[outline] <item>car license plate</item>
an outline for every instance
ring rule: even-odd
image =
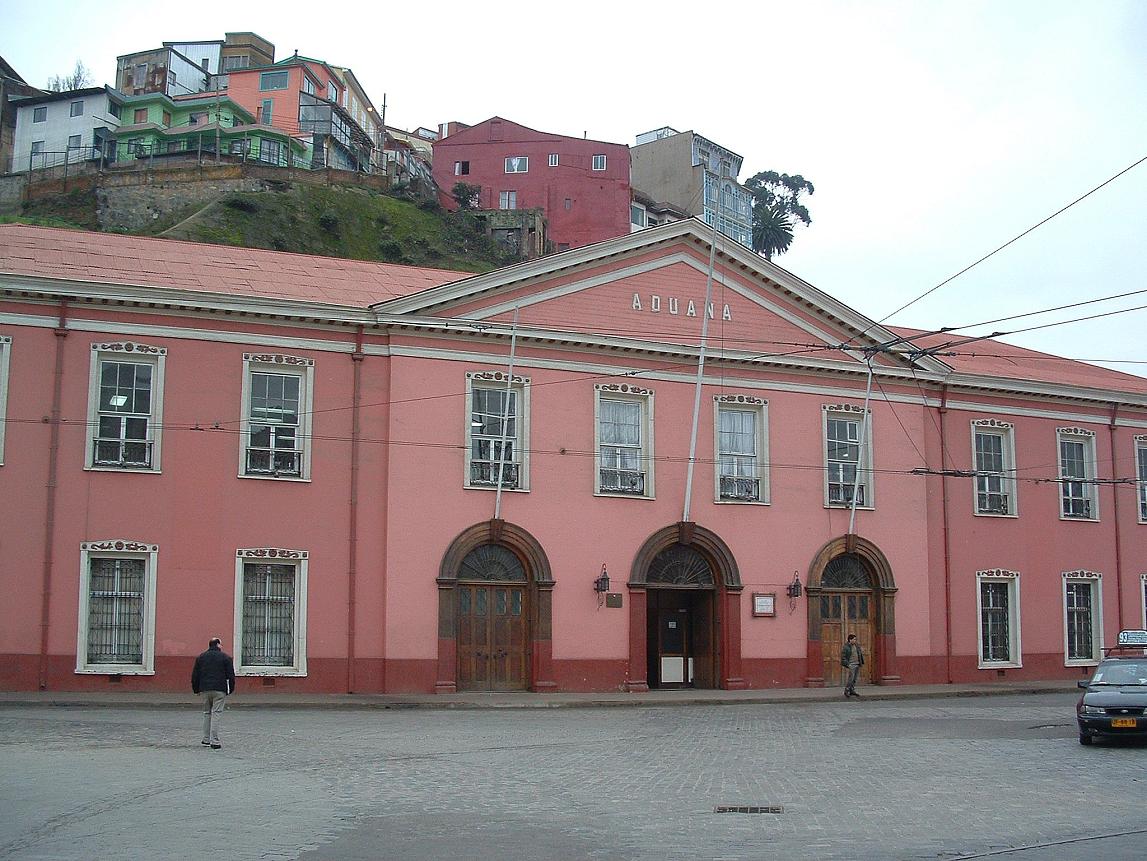
[[[1111,722],[1112,728],[1135,728],[1137,724],[1136,718],[1114,718]]]

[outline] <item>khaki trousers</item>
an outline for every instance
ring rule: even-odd
[[[220,744],[218,732],[224,707],[224,703],[227,695],[221,691],[203,691],[201,695],[203,702],[204,719],[203,742],[215,745]]]

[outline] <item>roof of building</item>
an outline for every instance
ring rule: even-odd
[[[5,59],[0,55],[0,77],[10,79],[22,84],[27,83]]]
[[[5,275],[165,289],[305,302],[361,309],[466,279],[515,282],[515,271],[561,266],[560,255],[508,268],[503,277],[495,273],[475,277],[472,273],[153,238],[14,224],[0,224],[0,279]],[[959,374],[1147,394],[1146,378],[987,339],[954,348],[955,356],[941,350],[939,358]],[[959,338],[948,333],[926,335],[917,329],[886,327],[897,336],[914,336],[911,343],[923,347],[938,346]],[[667,228],[655,228],[607,243],[634,242],[670,229],[674,235],[691,227],[680,222]]]
[[[102,86],[63,91],[46,92],[42,94],[16,98],[11,100],[16,107],[22,107],[57,101],[68,100],[113,92],[111,88]]]
[[[562,139],[629,149],[628,145],[596,139],[579,138],[575,136],[537,130],[499,116],[493,116],[479,123],[461,128],[445,137],[440,137],[434,145],[447,144],[466,143],[462,138],[470,137],[483,134],[483,127],[495,121],[502,122],[509,126],[518,128],[537,136],[541,139],[555,140]],[[496,142],[510,144],[512,140]]]
[[[365,308],[376,303],[468,277],[473,273],[161,239],[4,223],[0,227],[0,274],[53,278],[132,286],[143,286],[282,299]]]

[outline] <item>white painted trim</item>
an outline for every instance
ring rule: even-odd
[[[611,390],[612,384],[594,384],[594,452],[593,495],[600,497],[655,500],[654,394],[652,390],[626,383],[618,383],[618,390]],[[603,394],[607,400],[629,401],[639,403],[642,411],[642,425],[645,436],[641,446],[641,457],[645,473],[644,493],[640,495],[602,491],[600,482],[601,472],[600,405]]]
[[[1063,651],[1065,667],[1096,666],[1102,658],[1103,650],[1102,574],[1088,571],[1062,572],[1061,600],[1063,612]],[[1093,659],[1069,659],[1068,628],[1067,585],[1071,584],[1084,583],[1090,584],[1092,593],[1091,597],[1093,613],[1092,624],[1092,639]]]
[[[1063,480],[1063,470],[1061,441],[1068,441],[1082,444],[1084,451],[1084,485],[1087,499],[1090,503],[1091,517],[1066,517],[1063,510],[1063,496],[1064,486],[1061,482],[1057,484],[1057,504],[1059,512],[1059,520],[1067,522],[1093,522],[1098,523],[1100,519],[1098,486],[1094,482],[1098,477],[1098,468],[1095,432],[1075,427],[1062,427],[1056,429],[1056,474]]]
[[[745,398],[741,401],[733,400],[721,395],[714,395],[713,400],[713,499],[716,504],[751,505],[769,505],[771,501],[768,418],[768,401],[760,398]],[[757,500],[722,499],[720,491],[720,414],[722,410],[750,412],[756,416],[756,477],[758,481],[759,494]]]
[[[976,592],[976,626],[975,631],[977,646],[978,669],[997,669],[1022,668],[1020,584],[1020,576],[1018,572],[995,569],[990,571],[977,571],[975,588]],[[1003,580],[1009,583],[1008,594],[1009,638],[1013,661],[985,661],[983,653],[983,612],[981,590],[981,582]]]
[[[4,465],[5,437],[5,432],[7,421],[6,409],[7,405],[8,384],[10,361],[10,356],[12,348],[12,336],[0,335],[0,466]]]
[[[1140,471],[1139,460],[1141,451],[1147,451],[1147,438],[1141,439],[1137,437],[1134,443],[1134,466],[1138,480],[1135,485],[1136,493],[1136,502],[1137,522],[1141,524],[1147,523],[1147,516],[1144,516],[1144,508],[1140,501],[1144,493],[1147,493],[1147,475]],[[3,403],[0,399],[0,415],[3,415]],[[2,455],[2,446],[0,446],[0,455]]]
[[[842,510],[848,511],[851,507],[851,503],[829,503],[829,471],[827,425],[830,418],[836,417],[858,421],[861,425],[861,433],[864,440],[857,469],[860,476],[860,486],[864,488],[865,503],[856,505],[857,510],[875,510],[875,466],[873,458],[873,416],[870,408],[867,416],[863,415],[863,408],[847,404],[826,406],[822,404],[822,458],[823,472],[822,477],[823,507],[827,509]]]
[[[530,378],[515,374],[510,387],[518,396],[518,413],[516,417],[517,432],[512,442],[518,455],[519,471],[519,486],[515,488],[502,487],[503,492],[528,492],[530,488]],[[470,372],[466,373],[464,413],[465,428],[464,432],[465,444],[463,488],[497,492],[497,485],[475,485],[470,482],[472,456],[472,395],[475,381],[478,388],[504,392],[506,388],[506,372],[492,371],[488,372]],[[488,374],[495,378],[488,380],[475,378]]]
[[[1147,629],[1147,573],[1140,574],[1140,594],[1143,628]]]
[[[283,551],[273,548],[244,548],[236,551],[234,602],[235,671],[237,676],[274,677],[305,677],[307,673],[307,624],[309,551]],[[248,665],[242,665],[243,642],[243,581],[244,565],[247,561],[253,564],[286,564],[294,567],[296,580],[294,615],[294,665],[289,667]]]
[[[309,481],[311,477],[313,398],[315,367],[313,360],[305,359],[290,363],[260,361],[267,357],[244,354],[243,358],[240,425],[238,437],[239,451],[238,478],[278,481]],[[246,473],[246,456],[250,431],[250,400],[251,376],[253,372],[260,372],[298,376],[301,381],[299,422],[297,432],[301,447],[300,476],[281,476]],[[294,357],[278,356],[274,358],[287,359]]]
[[[88,402],[84,470],[103,472],[148,474],[160,474],[162,470],[162,448],[165,368],[167,348],[129,342],[115,343],[92,343],[89,367]],[[94,462],[95,452],[94,438],[98,432],[99,414],[100,364],[105,361],[114,361],[132,364],[146,364],[152,366],[151,414],[149,420],[149,437],[152,442],[152,462],[150,468],[124,468],[107,465],[99,465]]]
[[[82,542],[80,553],[79,602],[77,629],[75,673],[99,675],[154,675],[155,631],[155,615],[158,545],[120,539]],[[142,618],[141,649],[142,659],[140,664],[88,664],[87,649],[90,591],[90,561],[97,558],[145,559],[145,576]]]
[[[1018,490],[1014,425],[1007,422],[995,422],[994,420],[972,419],[970,439],[972,469],[978,471],[976,441],[977,434],[981,434],[1001,437],[1003,441],[1002,448],[1003,457],[1002,486],[1010,501],[1009,512],[1005,514],[980,511],[978,507],[978,486],[977,479],[973,477],[971,503],[973,516],[1000,519],[1018,519]]]

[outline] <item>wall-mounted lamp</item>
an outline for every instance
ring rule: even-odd
[[[604,603],[606,595],[609,591],[610,585],[609,577],[606,569],[606,565],[603,563],[600,574],[593,582],[593,589],[598,598],[598,605],[599,607]]]
[[[800,582],[798,573],[794,571],[794,577],[791,583],[786,588],[786,592],[789,598],[794,600],[800,598],[802,594],[802,586]]]

